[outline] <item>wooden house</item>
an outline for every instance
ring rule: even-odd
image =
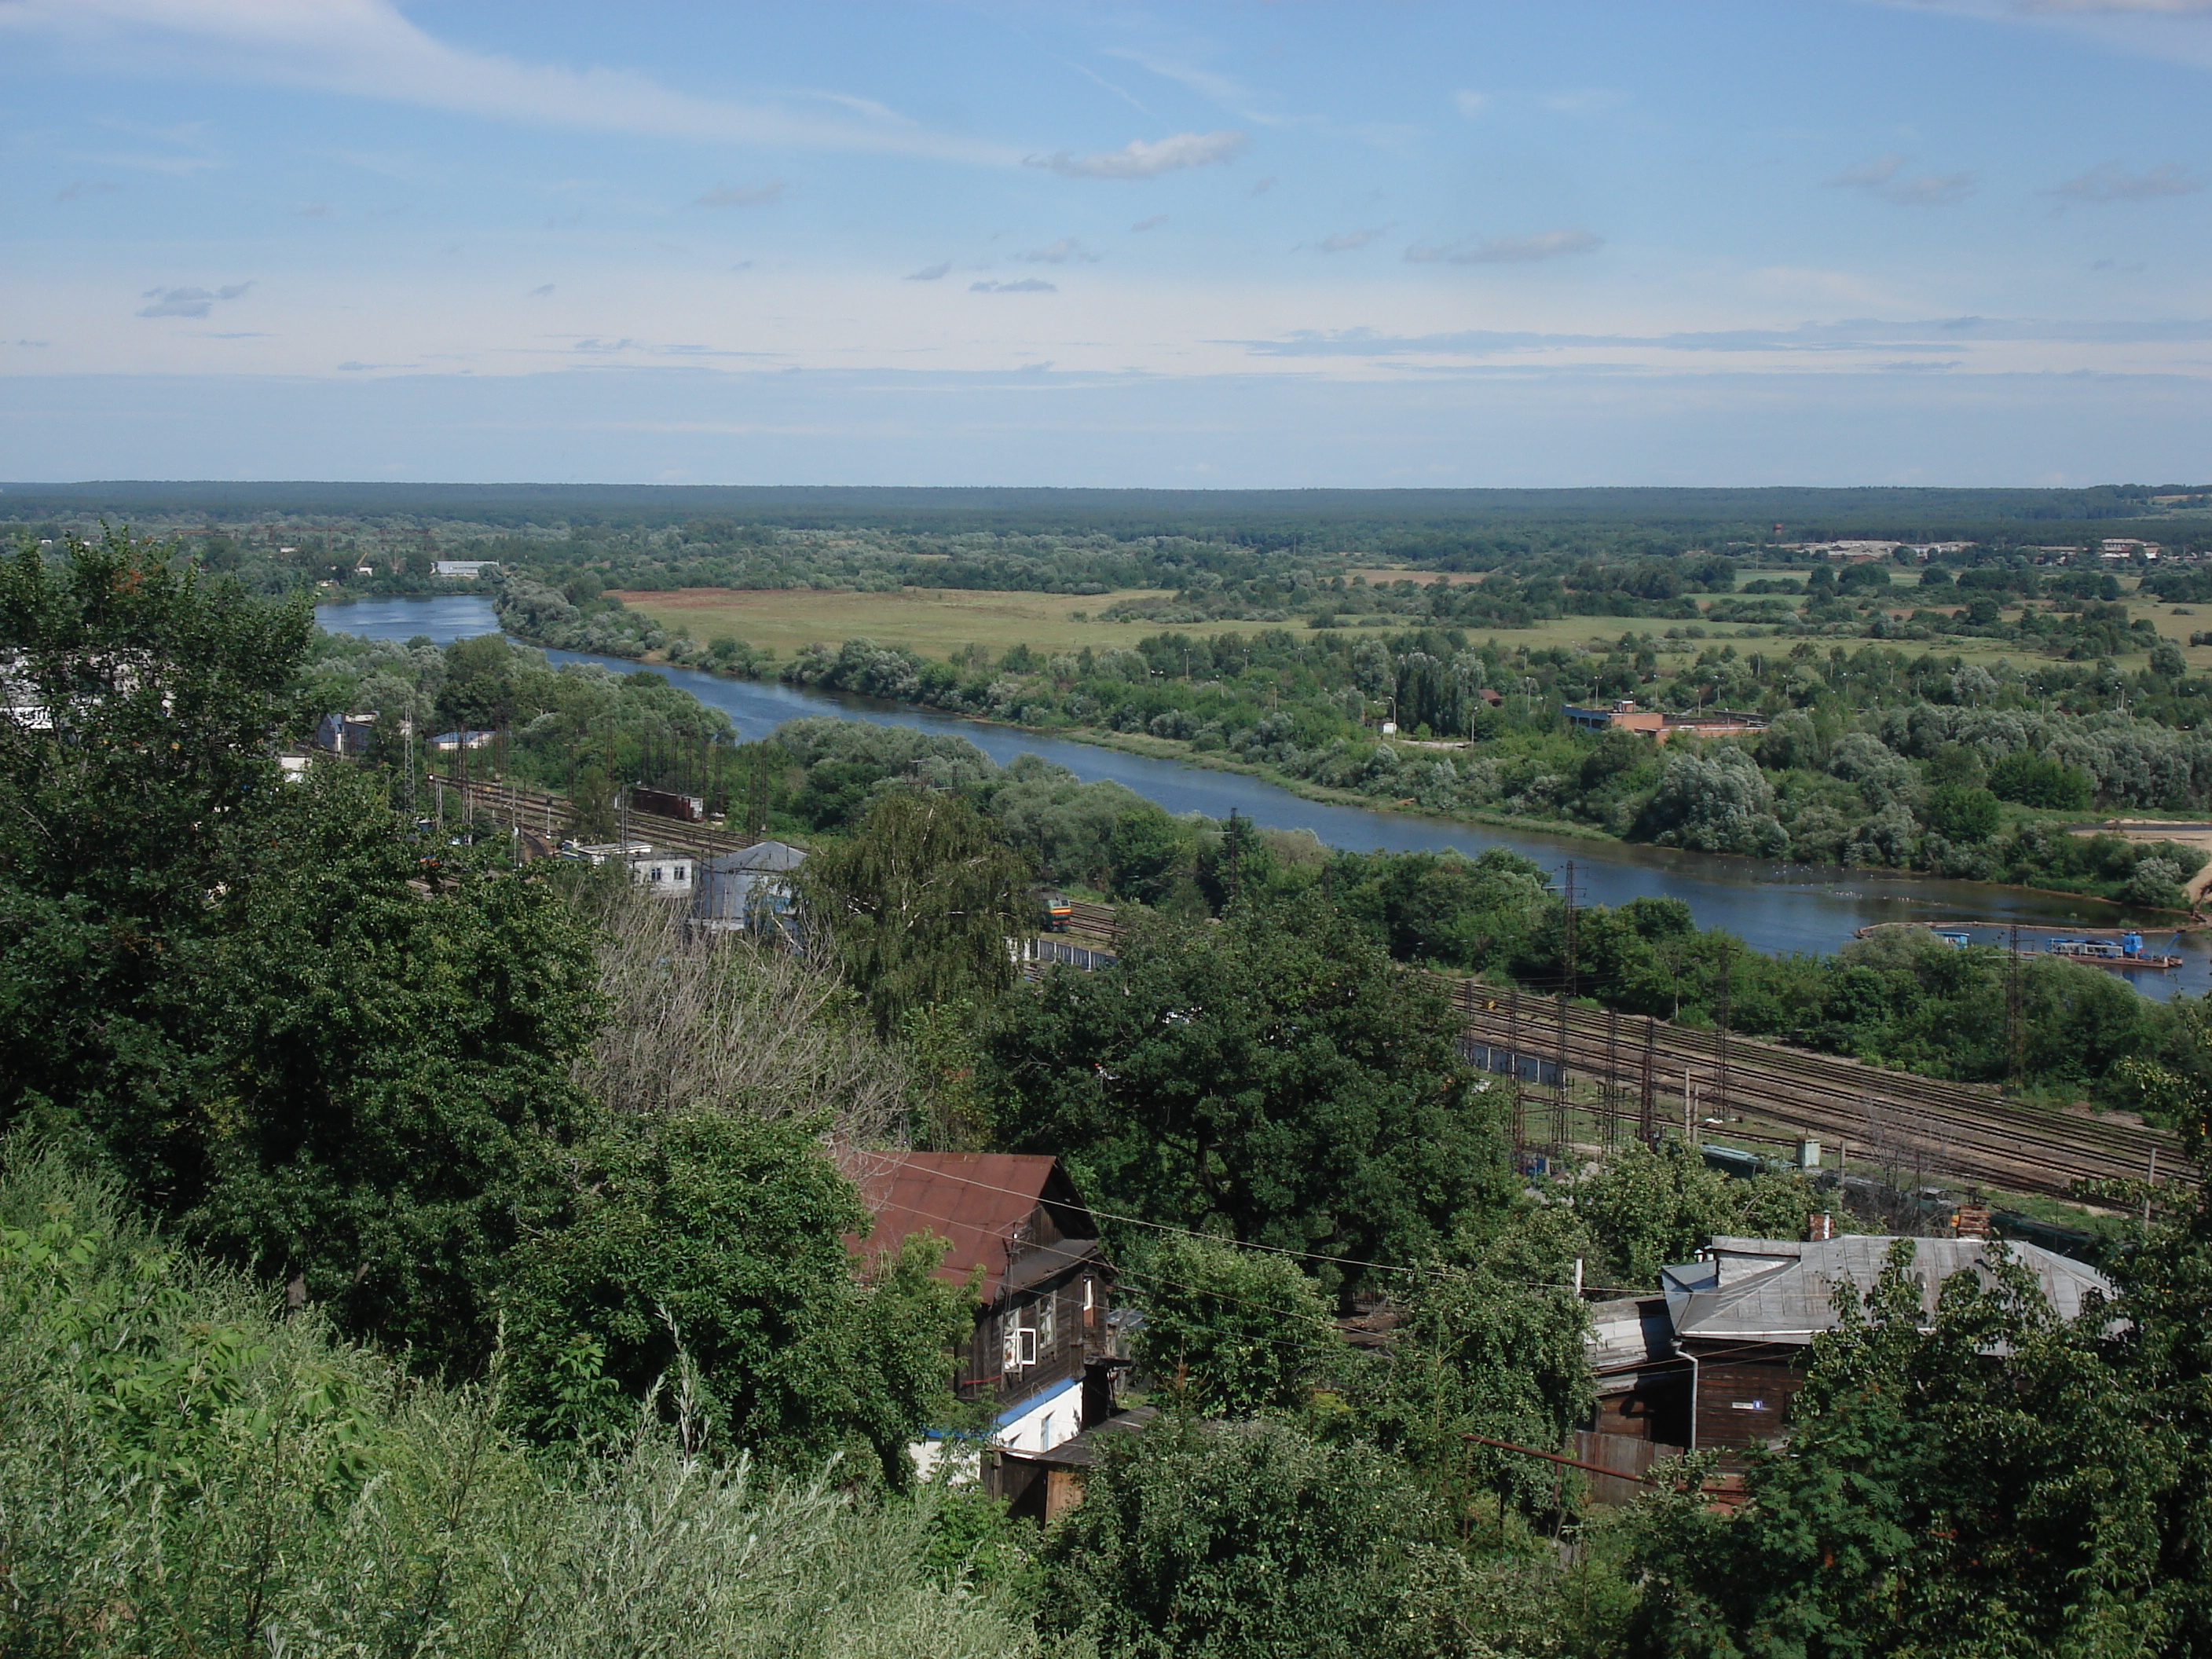
[[[1094,1220],[1056,1159],[1044,1155],[892,1152],[847,1153],[842,1162],[859,1186],[874,1223],[866,1238],[851,1243],[866,1254],[896,1249],[908,1236],[930,1235],[950,1241],[938,1277],[957,1283],[980,1279],[980,1304],[972,1334],[958,1358],[956,1391],[963,1400],[988,1401],[994,1409],[993,1444],[1022,1451],[1046,1452],[1110,1415],[1116,1376],[1126,1365],[1108,1322],[1113,1280]]]
[[[1814,1338],[1835,1325],[1834,1291],[1845,1282],[1867,1294],[1885,1269],[1893,1237],[1855,1235],[1802,1242],[1717,1237],[1690,1263],[1662,1269],[1660,1296],[1595,1304],[1588,1348],[1600,1400],[1581,1454],[1588,1461],[1635,1474],[1669,1451],[1717,1449],[1724,1468],[1739,1465],[1748,1449],[1784,1440],[1789,1403],[1802,1383]],[[2008,1247],[2062,1320],[2080,1315],[2092,1292],[2112,1297],[2111,1283],[2087,1264],[2016,1241]],[[1942,1282],[1956,1273],[1987,1275],[1988,1240],[1968,1237],[1915,1239],[1914,1277],[1925,1316],[1931,1325]],[[1644,1442],[1649,1452],[1631,1455],[1620,1442]]]

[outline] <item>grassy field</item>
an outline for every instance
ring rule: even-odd
[[[699,588],[667,592],[627,592],[617,597],[665,627],[683,623],[699,641],[728,634],[786,659],[802,646],[864,637],[941,659],[977,643],[996,655],[1019,641],[1042,653],[1130,647],[1164,629],[1156,622],[1106,623],[1089,619],[1118,600],[1161,597],[1160,590],[1131,589],[1087,597],[1001,591],[909,588],[890,593],[839,592],[802,589],[754,591]],[[1520,629],[1468,628],[1471,639],[1537,650],[1611,643],[1628,631],[1657,635],[1680,623],[1662,619],[1569,617]],[[2212,669],[2212,646],[2187,647],[2191,631],[2212,631],[2212,606],[2203,616],[2172,614],[2173,606],[2136,601],[2131,613],[2152,617],[2160,633],[2183,645],[2194,667]],[[1960,640],[1936,642],[1893,641],[1893,647],[1915,655],[1924,650],[1987,665],[2002,658],[2023,663],[2040,655],[1989,641]],[[1205,634],[1283,627],[1303,631],[1303,619],[1279,624],[1229,622],[1183,625],[1171,631]],[[1706,623],[1708,639],[1692,647],[1765,635],[1765,629],[1749,625]],[[1409,618],[1384,629],[1347,629],[1348,633],[1396,632],[1412,624]],[[2119,659],[2124,667],[2140,667],[2142,653]],[[1910,609],[1909,586],[1893,608]],[[1836,642],[1855,650],[1861,641],[1820,641],[1821,650]],[[1394,572],[1371,570],[1370,580],[1390,578]]]
[[[1091,617],[1118,600],[1163,597],[1160,590],[1122,590],[1086,596],[1000,591],[914,588],[886,593],[783,590],[700,589],[617,593],[625,605],[668,628],[683,623],[699,641],[729,635],[786,659],[808,643],[838,644],[854,636],[910,649],[927,658],[947,659],[970,644],[980,644],[996,655],[1019,642],[1042,653],[1127,647],[1164,629],[1157,622],[1110,623],[1077,619],[1078,612]],[[1182,626],[1175,630],[1197,634],[1255,630],[1292,624],[1224,622]]]

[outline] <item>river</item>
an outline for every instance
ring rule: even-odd
[[[2126,917],[2113,906],[1999,887],[1889,872],[1794,865],[1504,829],[1307,799],[1261,779],[905,707],[762,682],[727,680],[689,669],[659,667],[653,671],[727,714],[743,738],[758,739],[787,720],[819,714],[962,736],[1001,764],[1030,752],[1066,768],[1085,781],[1110,778],[1176,814],[1195,811],[1219,820],[1235,810],[1263,827],[1310,830],[1327,844],[1359,851],[1509,848],[1534,860],[1562,882],[1570,860],[1580,902],[1613,906],[1638,896],[1673,896],[1686,902],[1700,925],[1724,927],[1767,953],[1830,952],[1872,922],[1981,919],[2031,927],[2035,948],[2069,924],[2112,927]],[[378,638],[426,637],[438,644],[497,630],[489,599],[448,596],[419,600],[359,601],[318,607],[316,618],[326,629]],[[2172,948],[2185,959],[2179,970],[2129,975],[2146,995],[2201,994],[2212,987],[2212,950],[2192,935]],[[643,665],[612,657],[549,650],[554,662],[588,662],[627,673]],[[2147,926],[2147,944],[2164,949],[2164,936]],[[1980,935],[1993,944],[2002,936],[1992,927]]]

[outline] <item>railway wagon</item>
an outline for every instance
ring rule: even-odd
[[[630,791],[630,804],[633,809],[692,823],[702,822],[706,817],[704,798],[636,785]]]

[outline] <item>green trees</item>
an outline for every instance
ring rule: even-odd
[[[861,1280],[842,1240],[868,1224],[853,1187],[829,1161],[806,1125],[694,1114],[620,1125],[586,1152],[570,1216],[520,1249],[504,1303],[514,1416],[542,1439],[600,1443],[620,1438],[635,1423],[638,1401],[657,1387],[664,1415],[678,1409],[681,1353],[694,1384],[680,1405],[697,1419],[696,1441],[725,1455],[747,1449],[776,1468],[806,1468],[833,1450],[854,1451],[896,1486],[908,1478],[903,1449],[951,1409],[947,1356],[971,1319],[969,1296],[931,1277],[939,1255],[914,1240]]]
[[[1456,1056],[1455,1024],[1440,994],[1395,974],[1385,955],[1320,905],[1241,909],[1216,927],[1155,919],[1126,941],[1121,964],[1106,973],[1054,975],[987,1041],[987,1080],[1008,1146],[1062,1156],[1100,1207],[1194,1229],[1218,1228],[1239,1240],[1359,1259],[1404,1261],[1439,1244],[1464,1217],[1498,1202],[1505,1178],[1493,1109]]]
[[[1427,1506],[1372,1447],[1322,1445],[1280,1424],[1249,1423],[1212,1425],[1168,1416],[1143,1435],[1116,1441],[1086,1485],[1085,1502],[1049,1538],[1041,1620],[1050,1633],[1087,1639],[1103,1659],[1149,1659],[1170,1654],[1195,1659],[1416,1655],[1436,1651],[1426,1592],[1431,1576],[1449,1577],[1450,1565],[1427,1546]]]
[[[1710,1170],[1696,1152],[1670,1135],[1653,1148],[1627,1146],[1595,1173],[1575,1185],[1575,1210],[1605,1258],[1593,1264],[1592,1282],[1609,1282],[1638,1291],[1656,1291],[1662,1267],[1686,1261],[1713,1236],[1801,1237],[1816,1200],[1806,1182],[1788,1176],[1762,1175],[1746,1181]]]
[[[1990,789],[2001,799],[2035,807],[2060,810],[2082,810],[2089,805],[2094,781],[2086,774],[2056,758],[2021,748],[2004,757],[1990,771]]]
[[[866,1000],[880,1032],[893,1032],[908,1011],[966,997],[987,999],[1012,983],[1015,972],[1006,942],[1029,917],[1025,869],[1020,859],[997,840],[975,810],[959,797],[898,789],[881,795],[849,839],[817,852],[801,869],[798,882],[805,926],[820,929],[846,977]]]
[[[1864,1656],[2172,1652],[2166,1601],[2192,1596],[2167,1577],[2158,1516],[2175,1495],[2179,1443],[2172,1428],[2132,1395],[2106,1357],[2112,1313],[2095,1309],[2074,1327],[2055,1320],[2030,1276],[2011,1265],[1946,1280],[1930,1324],[1910,1240],[1901,1241],[1863,1310],[1845,1288],[1837,1329],[1816,1339],[1808,1382],[1793,1401],[1788,1450],[1755,1455],[1747,1482],[1750,1503],[1732,1516],[1679,1495],[1647,1514],[1635,1569],[1648,1576],[1633,1649],[1645,1654]]]
[[[1136,1356],[1146,1370],[1172,1388],[1189,1407],[1208,1416],[1244,1417],[1293,1412],[1304,1404],[1316,1383],[1325,1380],[1342,1346],[1326,1301],[1310,1278],[1290,1258],[1243,1249],[1222,1242],[1170,1235],[1139,1255],[1123,1269],[1146,1312]]]

